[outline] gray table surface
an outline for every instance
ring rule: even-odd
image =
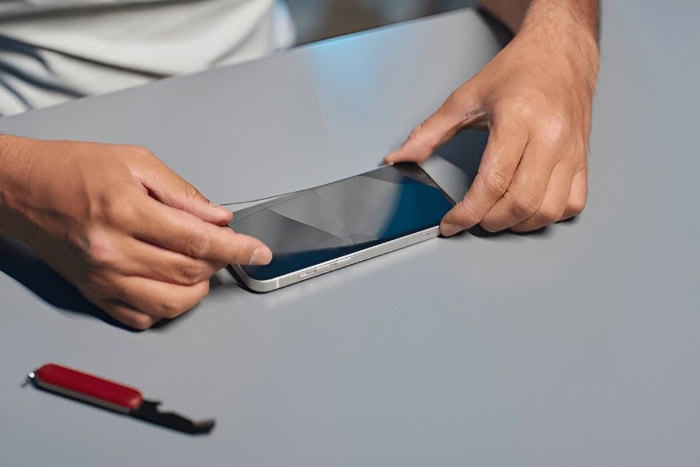
[[[700,466],[700,221],[698,215],[696,127],[700,77],[698,3],[613,0],[604,2],[601,69],[591,143],[590,199],[585,213],[575,222],[557,225],[538,235],[481,238],[470,235],[434,240],[266,295],[246,293],[222,273],[204,304],[180,319],[152,331],[134,334],[104,322],[73,290],[18,244],[3,239],[0,247],[0,447],[1,465],[74,465],[515,466]],[[0,120],[0,131],[46,138],[84,139],[145,145],[217,202],[245,200],[318,184],[370,169],[402,141],[407,132],[498,50],[498,42],[483,20],[470,10],[323,43],[258,61]],[[196,417],[216,416],[218,424],[211,436],[192,438],[20,386],[27,371],[51,360],[136,385],[171,408]],[[484,141],[482,134],[466,133],[428,165],[453,194],[463,192]]]

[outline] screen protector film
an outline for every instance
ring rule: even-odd
[[[387,166],[340,181],[288,195],[236,212],[230,226],[234,231],[254,236],[268,245],[273,253],[273,261],[267,266],[241,266],[246,274],[253,279],[261,281],[268,280],[297,271],[395,239],[439,225],[442,218],[453,206],[453,202],[417,164],[402,163]]]

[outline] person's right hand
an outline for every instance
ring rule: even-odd
[[[86,298],[122,323],[137,329],[145,329],[164,318],[172,318],[186,312],[200,302],[209,291],[209,278],[226,264],[268,264],[273,256],[269,248],[257,239],[233,232],[227,225],[233,214],[223,207],[213,205],[191,185],[176,174],[145,148],[82,142],[50,141],[9,138],[2,149],[12,154],[0,196],[1,219],[7,233],[27,242],[52,268],[77,287]]]

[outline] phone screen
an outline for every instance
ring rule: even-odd
[[[387,166],[353,177],[279,198],[236,212],[230,225],[234,231],[254,236],[267,244],[273,252],[273,261],[267,266],[240,266],[251,279],[262,281],[273,279],[398,238],[439,225],[442,218],[453,206],[453,202],[417,164],[402,163]]]

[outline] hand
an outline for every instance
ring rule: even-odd
[[[386,157],[385,162],[411,161],[423,162],[439,147],[465,127],[489,127],[490,135],[476,178],[465,196],[442,220],[441,233],[447,237],[478,224],[488,231],[531,231],[577,215],[584,209],[587,195],[587,156],[593,91],[598,68],[598,48],[591,31],[571,22],[558,20],[527,23],[513,41],[477,74],[453,93],[437,112],[417,127],[399,150]]]
[[[148,151],[139,147],[76,142],[52,142],[14,138],[4,148],[14,151],[12,177],[6,183],[12,190],[3,190],[5,225],[12,225],[8,233],[27,242],[55,270],[78,288],[87,299],[124,324],[137,329],[146,329],[161,319],[175,317],[194,307],[209,292],[209,277],[228,263],[267,264],[273,255],[263,243],[251,237],[234,233],[228,226],[233,214],[224,208],[210,204],[194,187],[178,176]]]

